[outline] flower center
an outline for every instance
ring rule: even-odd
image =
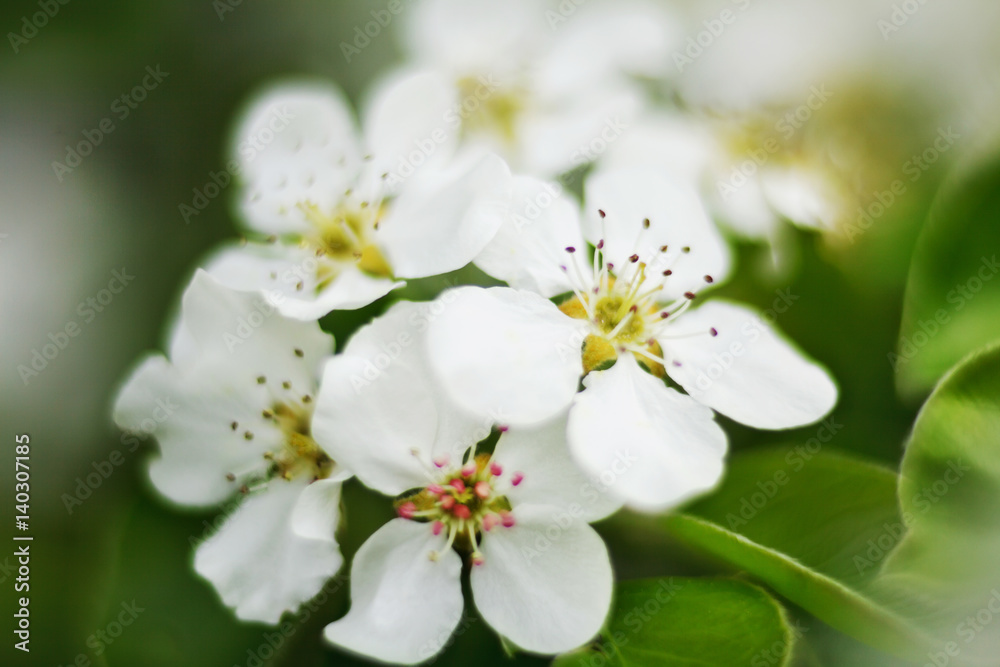
[[[644,367],[658,377],[664,377],[666,363],[659,340],[672,337],[664,333],[690,306],[697,294],[690,292],[668,304],[661,303],[662,293],[673,273],[671,265],[690,253],[690,247],[682,247],[670,262],[670,248],[664,244],[648,261],[641,261],[638,253],[631,255],[624,268],[618,269],[605,257],[603,238],[596,246],[589,275],[579,266],[577,248],[568,247],[569,263],[560,267],[572,279],[574,295],[558,306],[565,315],[590,322],[590,332],[583,341],[582,352],[584,373],[608,368],[615,362],[620,352],[631,352]],[[709,331],[683,335],[718,334],[714,328]],[[650,219],[644,219],[643,232],[651,226]],[[715,282],[711,276],[705,275],[705,283]],[[606,214],[599,211],[603,228]],[[637,245],[643,240],[640,233]]]
[[[523,479],[522,473],[515,473],[508,479],[500,480],[504,469],[487,454],[480,454],[472,458],[460,467],[449,466],[447,460],[435,460],[433,475],[436,481],[421,489],[398,499],[395,504],[399,516],[406,519],[430,523],[435,536],[446,532],[448,540],[445,550],[454,546],[460,553],[470,554],[473,565],[480,565],[485,561],[478,547],[483,535],[498,526],[509,528],[514,525],[514,516],[510,513],[511,505],[501,489],[502,485],[517,486]],[[431,552],[430,559],[437,560],[439,552]]]
[[[460,78],[457,84],[461,102],[457,111],[463,120],[463,132],[481,132],[499,136],[506,144],[514,144],[517,137],[517,126],[521,115],[526,106],[526,91],[518,87],[500,87],[488,77],[468,77]]]
[[[315,249],[317,257],[327,258],[327,262],[320,263],[317,275],[320,288],[339,273],[339,266],[348,262],[355,262],[361,271],[377,277],[391,277],[392,270],[373,238],[386,208],[385,203],[373,207],[367,200],[354,205],[345,202],[329,213],[325,213],[312,203],[301,204],[300,208],[315,228],[314,234],[301,238],[301,245]]]
[[[336,467],[336,462],[311,437],[312,397],[307,393],[295,399],[291,382],[281,382],[282,391],[287,395],[274,399],[270,407],[261,410],[261,420],[277,427],[283,435],[282,443],[276,448],[265,452],[260,460],[243,470],[230,472],[225,477],[231,482],[240,482],[239,491],[245,494],[260,490],[276,479],[290,480],[304,478],[311,482],[328,478]],[[241,426],[238,421],[231,421],[230,429],[248,441],[253,440],[255,436],[253,430]],[[267,379],[260,375],[255,381],[259,384],[267,384]]]

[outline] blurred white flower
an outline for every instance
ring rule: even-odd
[[[150,480],[165,497],[184,505],[200,507],[216,506],[241,492],[246,496],[217,532],[197,547],[194,569],[214,585],[223,600],[241,619],[276,623],[284,611],[293,610],[317,593],[343,563],[335,535],[339,517],[340,487],[347,474],[313,438],[310,427],[320,361],[332,354],[333,340],[315,324],[286,319],[262,296],[228,289],[200,270],[184,294],[181,315],[171,339],[169,359],[158,353],[141,362],[115,399],[114,420],[124,430],[140,434],[154,432],[161,449],[150,465]]]
[[[663,111],[646,113],[620,141],[611,147],[600,168],[609,171],[636,168],[655,169],[673,180],[687,183],[699,192],[708,210],[723,224],[741,237],[775,244],[780,237],[785,219],[808,229],[833,230],[844,216],[844,200],[832,173],[805,159],[796,159],[780,132],[755,132],[734,120],[714,119],[693,113]]]
[[[642,1],[573,3],[526,0],[426,0],[416,5],[407,18],[404,46],[410,67],[435,71],[457,91],[458,101],[448,119],[461,129],[461,141],[466,145],[484,146],[502,155],[515,171],[548,177],[593,161],[622,134],[647,98],[639,79],[663,78],[669,64],[668,51],[680,35],[660,4]]]
[[[461,580],[463,556],[469,557],[471,591],[480,614],[495,630],[522,649],[538,653],[558,653],[582,645],[599,631],[610,606],[612,575],[608,553],[600,537],[587,523],[611,514],[620,505],[585,479],[569,458],[565,442],[565,414],[536,429],[503,429],[493,454],[477,450],[477,442],[487,437],[496,418],[478,419],[463,412],[440,389],[426,365],[426,330],[439,311],[433,304],[400,302],[370,325],[358,331],[344,351],[326,364],[314,422],[316,436],[369,487],[396,498],[398,517],[381,528],[358,550],[351,569],[352,607],[346,616],[326,627],[326,638],[340,647],[387,662],[416,665],[442,650],[461,619],[463,607]]]
[[[771,429],[791,428],[817,421],[833,407],[838,393],[827,372],[808,360],[749,308],[717,300],[691,309],[700,288],[725,278],[730,266],[726,248],[694,193],[653,173],[623,171],[596,175],[586,182],[587,215],[582,228],[575,206],[557,200],[533,216],[514,213],[476,264],[515,289],[461,287],[444,293],[450,304],[428,325],[429,362],[456,402],[475,414],[501,409],[510,424],[529,424],[548,419],[569,407],[568,440],[573,457],[586,473],[596,477],[619,463],[612,492],[632,506],[647,510],[663,509],[713,487],[721,474],[726,440],[709,407],[749,426]],[[514,200],[533,206],[546,184],[520,178]],[[663,383],[666,375],[686,390],[686,396]],[[571,291],[572,295],[557,306],[547,299]],[[597,249],[592,261],[588,260],[584,237]],[[581,374],[587,391],[577,394]],[[635,465],[619,465],[630,457],[638,460]]]
[[[498,156],[468,150],[450,160],[435,150],[454,130],[440,124],[452,91],[435,85],[432,77],[417,76],[379,88],[366,116],[365,136],[360,138],[343,95],[333,87],[316,84],[290,84],[276,87],[253,104],[236,134],[236,166],[244,182],[239,208],[250,230],[269,236],[270,243],[225,248],[209,261],[207,271],[235,289],[281,291],[287,298],[278,306],[284,315],[305,320],[316,319],[335,309],[361,308],[404,284],[396,279],[425,277],[462,268],[481,250],[498,228],[509,199],[509,169]]]

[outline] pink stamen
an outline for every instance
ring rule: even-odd
[[[416,512],[416,507],[415,503],[411,502],[406,502],[399,506],[397,510],[398,516],[405,519],[412,519]]]
[[[513,486],[518,486],[522,482],[524,478],[524,474],[520,472],[515,472],[511,482]]]
[[[442,486],[438,484],[431,484],[425,489],[430,493],[434,495],[438,495],[439,496],[445,492]]]
[[[471,516],[471,511],[467,505],[461,504],[456,504],[452,512],[456,517],[463,520],[468,520]]]
[[[484,557],[480,554],[475,554],[473,558],[472,562],[474,566],[482,566],[485,562]]]
[[[477,466],[474,462],[470,462],[460,470],[463,477],[470,477],[475,474],[477,470]]]
[[[493,476],[498,476],[502,475],[503,469],[501,465],[493,461],[490,465],[490,471]]]
[[[448,495],[444,495],[440,500],[440,506],[446,511],[451,509],[455,505],[456,501],[454,496]]]
[[[480,481],[475,484],[474,489],[475,494],[480,498],[484,499],[488,498],[491,492],[490,485],[484,481]]]
[[[466,489],[466,485],[462,480],[458,478],[454,478],[448,483],[459,493],[463,493]]]
[[[505,433],[509,430],[509,426],[503,425],[502,425],[498,427],[499,432],[504,433]]]
[[[432,526],[432,531],[435,536],[440,535],[443,530],[444,524],[440,521],[435,521]]]
[[[448,463],[449,460],[447,456],[443,456],[436,458],[433,462],[436,467],[441,468],[445,467]]]
[[[503,526],[509,528],[514,526],[516,522],[512,514],[508,512],[503,512],[501,516],[501,522]]]
[[[483,529],[488,532],[500,522],[500,518],[495,514],[489,514],[484,517],[482,523]]]

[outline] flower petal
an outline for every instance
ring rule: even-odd
[[[495,415],[498,422],[513,425],[528,425],[549,419],[567,407],[576,392],[582,367],[580,351],[587,323],[567,317],[552,303],[533,293],[505,288],[462,287],[444,292],[435,303],[436,314],[428,330],[428,348],[431,365],[454,401],[476,415]]]
[[[420,278],[459,269],[473,260],[497,233],[510,207],[511,176],[507,165],[496,155],[471,153],[459,158],[446,171],[428,168],[410,177],[379,227],[377,238],[396,274],[406,278]]]
[[[241,194],[240,207],[250,227],[265,233],[282,234],[307,230],[309,225],[299,205],[310,201],[325,210],[333,208],[357,177],[361,165],[357,134],[351,111],[341,91],[333,86],[316,83],[294,83],[274,87],[255,100],[238,126],[232,141],[232,150],[241,170],[241,177],[245,185]]]
[[[254,467],[259,472],[267,465],[262,455],[281,446],[284,436],[277,426],[261,414],[289,391],[296,402],[305,394],[313,395],[320,359],[332,353],[333,340],[315,324],[284,319],[261,294],[229,290],[200,270],[186,291],[171,347],[173,363],[158,355],[147,360],[133,374],[118,394],[114,412],[115,422],[126,431],[156,435],[161,453],[151,462],[150,477],[159,490],[175,502],[196,505],[216,504],[232,494]],[[281,383],[290,383],[287,391]]]
[[[298,537],[320,540],[333,540],[340,520],[340,505],[342,480],[330,478],[314,481],[301,492],[291,515],[291,524],[294,532]]]
[[[281,316],[274,305],[282,299],[276,294],[234,290],[225,286],[200,268],[182,297],[181,319],[176,330],[183,329],[187,347],[193,346],[199,351],[199,361],[214,360],[242,369],[241,373],[248,381],[255,382],[258,376],[280,378],[307,393],[314,388],[320,361],[333,352],[333,339],[322,331],[316,321],[302,322]]]
[[[331,539],[307,539],[296,535],[292,528],[290,516],[306,483],[275,480],[264,491],[249,497],[227,519],[222,528],[199,546],[196,552],[194,566],[196,571],[214,585],[225,604],[234,608],[239,619],[276,624],[284,611],[293,611],[320,591],[325,582],[340,569],[343,560],[336,542]]]
[[[235,289],[264,291],[282,314],[288,317],[305,321],[315,321],[334,310],[349,310],[363,307],[375,301],[393,290],[405,286],[404,282],[371,276],[359,270],[352,264],[336,263],[324,258],[318,258],[308,249],[297,246],[275,245],[249,245],[245,247],[224,246],[206,262],[206,271],[226,285]],[[317,270],[324,266],[331,266],[336,278],[319,280]]]
[[[341,355],[334,357],[326,365],[313,419],[312,432],[317,441],[333,458],[356,474],[365,484],[388,495],[396,495],[427,483],[427,471],[435,458],[444,455],[456,457],[468,447],[489,434],[491,422],[464,414],[444,393],[432,376],[426,364],[424,332],[427,327],[430,303],[398,302],[383,315],[356,333]]]
[[[548,183],[531,177],[519,176],[514,179],[513,206],[497,233],[475,260],[477,266],[490,275],[506,282],[513,288],[534,291],[548,298],[571,291],[572,283],[567,274],[559,267],[568,264],[567,247],[574,247],[583,254],[585,248],[581,236],[578,206],[563,193],[563,189],[558,183]]]
[[[483,564],[472,568],[470,578],[475,604],[486,621],[502,635],[524,650],[539,653],[560,653],[583,645],[599,631],[609,610],[613,581],[612,569],[606,547],[595,531],[583,521],[560,517],[555,507],[520,504],[512,511],[517,524],[510,528],[497,527],[483,538],[480,548],[485,559]]]
[[[661,174],[648,170],[601,171],[588,179],[586,184],[585,235],[593,243],[604,237],[606,258],[619,267],[624,267],[631,255],[636,254],[648,265],[648,274],[658,274],[668,268],[673,272],[664,289],[664,298],[676,298],[689,291],[697,291],[705,286],[704,276],[711,275],[718,283],[728,275],[730,264],[729,251],[716,227],[707,214],[698,196],[688,184],[672,182]],[[607,217],[602,221],[597,211],[604,211]],[[649,229],[643,229],[645,218],[650,221]],[[666,253],[659,252],[663,246],[669,247]]]
[[[230,482],[226,474],[236,474],[258,465],[262,471],[265,463],[263,453],[281,446],[284,436],[273,424],[262,418],[261,410],[268,406],[256,382],[232,380],[232,369],[213,364],[199,366],[183,372],[159,355],[147,358],[129,378],[119,393],[114,408],[114,420],[119,427],[131,433],[156,436],[160,451],[150,461],[149,475],[155,487],[170,500],[186,505],[205,506],[218,504],[235,493],[246,476],[238,475]],[[245,437],[247,432],[252,433],[252,440]],[[231,428],[231,423],[237,423],[237,430]]]
[[[767,429],[784,429],[805,425],[819,420],[834,407],[839,392],[827,371],[811,361],[764,322],[759,314],[745,306],[717,300],[713,300],[683,315],[675,326],[681,333],[707,331],[714,327],[719,334],[714,337],[708,335],[674,339],[663,337],[660,341],[668,360],[681,363],[666,366],[668,373],[696,400],[746,425]]]
[[[612,493],[623,499],[631,507],[645,511],[657,511],[672,507],[715,486],[723,473],[723,459],[727,446],[726,435],[715,421],[712,412],[692,399],[668,387],[660,380],[642,370],[632,355],[620,355],[614,366],[608,370],[590,373],[584,381],[587,390],[579,394],[570,412],[567,430],[571,452],[579,465]]]
[[[366,147],[371,159],[371,173],[377,176],[388,173],[390,183],[398,178],[407,179],[414,170],[421,170],[429,163],[439,163],[448,159],[456,149],[458,124],[449,121],[449,112],[455,105],[456,91],[446,76],[434,71],[395,73],[377,84],[370,100],[365,106],[365,129]]]
[[[560,506],[572,517],[590,522],[604,518],[619,510],[623,503],[615,496],[607,492],[606,487],[598,480],[589,480],[570,455],[567,440],[567,414],[562,414],[538,427],[511,427],[501,437],[496,446],[492,460],[502,466],[503,471],[497,483],[502,485],[502,492],[514,504],[551,504]],[[510,480],[519,473],[521,479],[515,487]]]
[[[326,626],[324,636],[331,643],[361,655],[396,664],[417,664],[430,658],[442,650],[461,618],[463,606],[461,586],[461,558],[450,549],[439,554],[438,560],[430,560],[429,553],[443,549],[446,539],[444,535],[434,536],[428,524],[399,519],[394,519],[381,528],[364,543],[355,556],[351,571],[351,609],[343,618]]]
[[[507,0],[499,3],[492,0],[425,0],[414,5],[411,20],[407,22],[405,36],[409,54],[418,62],[430,64],[458,77],[490,72],[507,76],[510,70],[515,71],[537,54],[538,47],[542,45],[550,32],[540,5],[533,0]]]

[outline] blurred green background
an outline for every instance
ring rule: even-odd
[[[339,46],[384,3],[301,0],[273,3],[154,0],[145,3],[69,1],[32,37],[14,47],[8,36],[0,50],[0,267],[3,375],[0,498],[4,498],[2,541],[13,533],[13,435],[31,435],[31,654],[12,650],[13,546],[0,548],[0,596],[4,620],[0,664],[116,666],[348,665],[356,662],[322,644],[319,632],[347,609],[347,582],[331,582],[328,599],[272,651],[273,629],[238,622],[191,569],[192,541],[203,537],[214,515],[178,512],[159,498],[145,479],[144,460],[153,442],[134,448],[110,423],[110,401],[118,384],[142,351],[161,347],[165,325],[196,263],[213,245],[238,233],[227,189],[187,223],[179,212],[224,164],[230,121],[256,88],[274,78],[305,73],[332,79],[356,100],[375,73],[400,59],[389,29],[347,64]],[[740,245],[738,277],[719,292],[769,309],[781,289],[800,297],[777,324],[808,353],[829,367],[841,386],[841,401],[832,418],[842,426],[832,446],[895,467],[924,391],[900,400],[888,354],[897,349],[911,258],[935,194],[953,161],[952,155],[933,166],[877,224],[851,245],[795,230],[788,237],[798,267],[784,277],[758,271],[765,248]],[[597,527],[608,537],[619,578],[711,572],[710,567],[658,536],[629,534],[620,518]],[[351,481],[346,492],[347,524],[340,539],[347,558],[391,512],[388,503]],[[903,147],[928,145],[936,131],[904,97],[874,108],[861,101],[854,113],[904,136]],[[437,664],[508,664],[498,639],[471,610],[465,629]],[[812,620],[809,641],[825,665],[895,664]],[[811,438],[817,427],[778,436],[725,423],[733,451]],[[73,171],[56,174],[52,165],[107,117],[115,127]],[[17,370],[71,322],[80,330],[36,376],[24,376]],[[118,98],[141,83],[149,66],[165,76],[123,119]],[[22,31],[22,19],[40,10],[37,3],[17,0],[0,7],[0,29]],[[362,311],[324,320],[339,340],[386,306],[380,302]],[[96,633],[110,631],[124,604],[141,608],[133,623],[106,644]],[[106,288],[116,270],[135,278],[108,302],[86,305]],[[83,503],[65,503],[87,476],[105,472]],[[441,281],[410,286],[405,296],[426,298]],[[907,154],[882,156],[889,164],[903,165]],[[518,664],[546,664],[546,660],[518,657]]]

